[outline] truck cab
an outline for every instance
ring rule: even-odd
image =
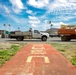
[[[41,39],[42,41],[46,41],[47,39],[48,37],[49,39],[49,34],[48,33],[44,33],[37,31],[39,30],[34,30],[33,33],[33,38],[37,39]]]
[[[41,38],[41,35],[39,31],[38,30],[34,30],[32,33],[34,34],[32,34],[33,38]]]

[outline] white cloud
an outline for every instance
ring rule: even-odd
[[[10,31],[13,31],[18,30],[16,28],[12,26]]]
[[[0,12],[5,13],[10,13],[11,12],[7,6],[0,4]]]
[[[20,1],[22,0],[10,0],[11,5],[12,3],[12,8],[15,13],[17,13],[21,12],[22,9],[24,9],[24,6],[22,2]]]
[[[64,21],[62,22],[67,21],[69,21],[76,18],[76,11],[75,13],[76,9],[76,0],[71,1],[73,0],[53,0],[55,1],[51,1],[47,7],[46,10],[48,11],[44,14],[46,15],[41,16],[42,18],[43,19],[49,17],[48,15],[52,14],[53,16],[54,14],[54,19],[52,16],[50,19],[57,22]]]
[[[44,23],[47,24],[48,22],[48,20],[45,20]]]
[[[0,5],[0,14],[4,17],[8,18],[9,16],[10,13],[11,15],[11,11],[9,7],[4,5]]]
[[[67,16],[63,15],[59,15],[59,16],[54,17],[52,20],[56,22],[64,21],[62,22],[66,21],[69,21],[76,18],[76,15],[72,16],[74,15],[69,15]]]
[[[52,12],[56,13],[54,12],[62,13],[63,10],[68,12],[70,10],[71,11],[75,9],[76,9],[76,3],[69,2],[72,0],[68,1],[70,0],[54,0],[53,2],[49,3],[49,7],[48,5],[47,8],[48,12]],[[65,13],[65,12],[64,11],[64,13]]]
[[[67,2],[64,0],[60,1],[62,0],[55,0],[48,5],[50,6],[47,6],[48,13],[49,12],[51,12],[63,10],[62,8],[65,8]]]
[[[10,10],[5,6],[4,5],[4,9],[7,14],[11,13],[10,12]]]
[[[66,23],[60,22],[60,25],[68,25]]]
[[[31,14],[33,14],[33,11],[31,10],[26,10],[26,13]]]
[[[62,22],[60,22],[60,25],[65,24]]]
[[[48,5],[49,4],[49,0],[28,0],[28,2],[27,3],[32,6],[36,8],[42,8]]]
[[[48,20],[44,20],[44,21],[42,25],[43,30],[46,30],[50,28],[50,26],[48,22]]]
[[[34,20],[38,20],[38,18],[34,16],[28,16],[29,19]]]
[[[63,25],[69,25],[63,22],[54,22],[52,23],[54,28],[60,28],[62,24]]]
[[[60,28],[61,23],[63,24],[63,22],[56,22],[51,23],[53,24],[53,28]]]
[[[31,25],[33,29],[37,27],[37,25],[33,24],[31,24]]]
[[[28,10],[27,8],[26,13],[32,15],[36,15],[36,12],[31,11],[33,10]]]
[[[67,0],[70,2],[76,2],[76,0]]]
[[[27,19],[23,18],[19,18],[13,15],[10,16],[10,17],[14,22],[22,25],[22,24],[26,24],[27,23]]]
[[[30,22],[31,26],[36,27],[40,24],[40,21],[37,17],[33,16],[28,16],[29,20],[29,24]]]
[[[29,23],[32,24],[37,24],[35,25],[40,24],[40,21],[38,20],[29,20]]]

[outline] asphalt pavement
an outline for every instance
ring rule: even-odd
[[[71,39],[73,40],[66,42],[68,41],[64,42],[60,40],[62,39],[58,37],[53,37],[52,39],[51,37],[46,41],[41,41],[41,39],[25,39],[22,41],[17,41],[16,39],[4,38],[0,38],[0,44],[2,42],[3,44],[3,42],[16,43],[76,43],[76,40],[75,39]]]

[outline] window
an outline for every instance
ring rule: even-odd
[[[41,33],[37,30],[34,30],[34,33],[39,33],[37,34]]]

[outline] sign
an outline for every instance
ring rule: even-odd
[[[8,31],[6,31],[6,34],[10,34],[10,32]]]

